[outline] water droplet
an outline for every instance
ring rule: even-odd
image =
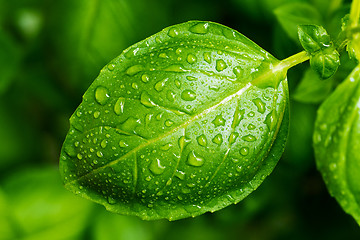
[[[99,111],[95,111],[97,112],[94,112],[93,117],[94,115],[95,120],[96,119],[100,116],[100,112]]]
[[[263,113],[265,112],[265,103],[259,98],[255,98],[257,99],[252,100],[253,102],[256,106],[258,110],[258,112]]]
[[[177,169],[174,175],[181,180],[184,180],[185,178],[185,172],[181,171]]]
[[[191,140],[186,138],[185,136],[181,136],[178,141],[179,147],[182,152],[183,150],[186,146],[187,145],[191,142]]]
[[[238,78],[238,79],[243,77],[243,69],[239,66],[235,67],[233,70],[234,75],[235,73],[236,78]]]
[[[191,90],[184,90],[181,94],[181,98],[186,101],[192,101],[196,99],[196,93]]]
[[[168,78],[166,78],[162,80],[157,82],[154,86],[155,90],[159,92],[162,91],[165,85],[168,80]]]
[[[177,88],[180,89],[181,85],[181,82],[180,81],[176,79],[175,81],[174,81]]]
[[[104,86],[100,86],[96,88],[95,93],[95,99],[99,104],[104,105],[105,105],[109,98],[110,97],[108,92],[107,88],[104,87]]]
[[[266,117],[265,121],[264,121],[267,126],[270,129],[268,130],[273,130],[276,124],[275,119],[276,119],[276,115],[275,111],[271,111]]]
[[[107,65],[108,70],[113,71],[114,70],[116,65],[112,63],[111,63]]]
[[[143,74],[141,77],[141,80],[145,83],[147,83],[149,80],[150,79],[148,75],[147,74]]]
[[[196,34],[204,34],[208,33],[208,31],[209,23],[199,23],[195,25],[194,25],[191,27],[190,27],[189,31]]]
[[[160,53],[159,56],[159,58],[169,58],[169,56],[165,53]]]
[[[98,164],[98,160],[94,159],[93,162],[93,164],[96,164],[94,165]]]
[[[99,151],[97,151],[97,155],[99,158],[103,157],[103,153]]]
[[[187,62],[191,64],[195,63],[197,60],[196,56],[192,54],[188,54],[187,57]]]
[[[139,48],[133,48],[131,49],[124,54],[126,58],[131,58],[135,56],[136,56],[137,52],[141,49]]]
[[[205,135],[203,134],[201,135],[198,137],[197,136],[197,141],[200,146],[206,147],[207,145],[207,140]]]
[[[171,91],[168,91],[166,95],[167,99],[172,102],[176,101],[175,100],[175,93]]]
[[[219,115],[215,116],[217,117],[211,122],[217,127],[222,126],[225,126],[225,120],[222,116],[221,114]]]
[[[153,178],[151,176],[147,176],[145,179],[147,181],[149,181]]]
[[[64,148],[65,152],[71,157],[75,157],[76,156],[76,152],[75,148],[71,145],[70,144],[66,144]]]
[[[202,55],[204,56],[204,60],[208,63],[210,64],[211,62],[211,53],[207,52],[206,52]]]
[[[126,70],[126,74],[130,76],[132,76],[142,71],[144,71],[144,66],[140,65],[134,65],[130,67]]]
[[[163,173],[165,169],[165,166],[162,166],[160,161],[157,157],[155,160],[154,158],[149,166],[150,171],[154,174],[157,175],[159,175]]]
[[[213,142],[218,145],[221,145],[223,141],[222,135],[221,134],[217,134],[212,140],[212,142]]]
[[[101,143],[102,144],[100,144],[102,148],[106,148],[107,144],[107,140],[104,139]]]
[[[124,140],[120,140],[119,142],[119,146],[122,148],[129,146],[128,145]]]
[[[256,128],[256,126],[252,124],[249,124],[247,128],[249,129],[247,130],[252,130]]]
[[[143,92],[142,93],[140,97],[140,101],[144,106],[149,107],[153,107],[157,105],[150,99],[150,98],[149,94],[145,91]]]
[[[180,72],[178,73],[185,72],[189,72],[190,70],[184,68],[183,66],[179,65],[172,65],[170,66],[169,66],[163,69],[163,71],[174,72]]]
[[[191,151],[188,156],[187,163],[192,166],[199,167],[203,165],[204,163],[204,158],[200,157],[202,156],[195,155],[197,154],[193,151]]]
[[[116,204],[117,203],[116,199],[113,198],[109,196],[107,199],[107,202],[112,205]]]
[[[137,119],[133,117],[131,117],[127,118],[120,126],[120,129],[124,131],[129,133],[134,132],[136,127],[140,125],[141,123],[140,119]]]
[[[179,33],[177,29],[175,28],[170,28],[168,32],[168,36],[172,37],[176,37]]]
[[[237,111],[235,111],[234,116],[233,124],[234,126],[238,126],[241,121],[244,117],[245,111],[244,109],[237,109]]]
[[[170,143],[168,143],[163,145],[159,148],[164,151],[168,151],[173,145]]]
[[[78,153],[77,156],[77,157],[80,161],[83,157],[82,154]]]
[[[234,31],[230,29],[226,28],[223,29],[223,34],[226,38],[231,39],[235,39],[236,37],[236,35]]]
[[[221,71],[222,71],[227,68],[227,65],[224,60],[220,59],[219,58],[216,62],[216,70],[220,72]]]
[[[192,76],[187,76],[186,79],[190,81],[194,81],[198,79],[197,78]]]
[[[167,119],[165,122],[165,126],[169,127],[173,125],[175,123],[171,120]]]
[[[114,106],[114,112],[118,115],[120,115],[125,112],[124,111],[125,98],[122,98],[122,97],[118,99]]]
[[[162,119],[163,113],[163,112],[160,113],[156,115],[156,120],[160,121]]]
[[[249,148],[247,147],[242,147],[240,150],[240,154],[244,156],[248,155],[249,153]]]
[[[137,88],[138,90],[138,84],[134,82],[133,82],[131,86],[132,86],[132,88],[136,90]]]
[[[256,141],[256,137],[253,137],[255,136],[248,134],[250,135],[243,136],[242,138],[244,141],[251,142]]]
[[[229,137],[228,142],[229,140],[229,144],[233,144],[236,140],[239,135],[237,132],[232,132]]]

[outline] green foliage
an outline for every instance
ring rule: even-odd
[[[167,218],[172,220],[201,214],[208,211],[214,211],[241,200],[256,188],[272,170],[282,153],[288,126],[283,125],[284,136],[274,143],[287,105],[287,83],[285,79],[286,69],[281,67],[272,70],[279,62],[252,42],[234,30],[212,22],[189,22],[170,27],[132,46],[117,58],[110,62],[84,95],[83,102],[70,119],[71,127],[63,147],[60,165],[66,187],[74,192],[79,192],[83,196],[105,205],[108,210],[124,214],[137,215],[145,219]],[[123,182],[116,180],[122,175]]]

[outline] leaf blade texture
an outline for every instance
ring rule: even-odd
[[[360,219],[359,176],[359,169],[360,161],[358,152],[359,148],[360,130],[359,126],[360,124],[360,107],[359,103],[360,97],[360,66],[357,66],[345,81],[339,85],[330,97],[324,101],[318,111],[313,139],[317,167],[321,173],[330,193],[338,202],[344,210],[349,214],[360,224]]]
[[[106,66],[84,95],[83,101],[70,119],[71,126],[63,146],[60,161],[60,167],[65,185],[68,189],[105,206],[109,211],[138,216],[144,219],[166,218],[172,220],[199,215],[209,211],[213,212],[241,200],[258,187],[275,166],[283,151],[288,129],[287,103],[288,97],[286,72],[276,59],[238,32],[216,23],[192,21],[170,27],[130,47]],[[281,136],[279,140],[275,140],[277,135]]]

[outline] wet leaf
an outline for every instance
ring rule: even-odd
[[[360,224],[360,184],[360,160],[359,156],[360,136],[360,66],[357,66],[345,81],[339,85],[333,93],[321,106],[318,111],[313,139],[317,166],[323,177],[329,191],[332,196],[334,196],[344,210],[346,212],[352,215],[356,221]]]
[[[195,21],[172,26],[130,47],[107,65],[83,96],[83,101],[70,119],[71,126],[62,149],[60,167],[66,188],[103,205],[110,211],[119,213],[139,216],[144,219],[166,218],[173,220],[215,211],[241,200],[258,187],[271,172],[283,152],[288,127],[286,70],[280,62],[241,34],[229,28],[215,23]]]

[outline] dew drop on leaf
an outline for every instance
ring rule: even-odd
[[[247,147],[242,147],[240,150],[240,154],[244,156],[248,155],[249,153],[249,148]]]
[[[250,135],[243,136],[242,138],[243,140],[248,142],[252,142],[256,141],[256,138],[252,135],[248,134]]]
[[[158,175],[162,174],[165,170],[165,166],[162,166],[160,160],[161,159],[155,158],[155,160],[154,158],[149,166],[149,169],[153,174]]]
[[[188,156],[187,163],[192,166],[199,167],[203,165],[205,161],[203,160],[205,159],[195,153],[195,151],[191,151]]]
[[[257,99],[252,100],[255,105],[256,105],[258,112],[263,113],[265,112],[265,103],[259,98],[255,98]]]
[[[220,59],[219,58],[216,62],[216,69],[219,73],[220,72],[226,69],[227,67],[227,65],[224,60]]]
[[[196,99],[196,93],[191,90],[184,90],[181,94],[181,98],[186,101],[192,101]]]
[[[101,105],[105,105],[107,102],[110,96],[109,95],[108,90],[107,88],[103,86],[100,86],[96,88],[95,93],[95,100]]]
[[[190,27],[189,31],[196,34],[204,34],[208,33],[208,28],[209,24],[207,23],[199,23],[197,24],[193,25],[195,26]]]
[[[221,113],[219,116],[218,114],[212,122],[215,126],[215,127],[224,126],[225,124],[225,120],[222,116]]]
[[[197,137],[197,141],[200,146],[206,147],[207,145],[207,140],[205,135],[203,134]]]
[[[142,65],[136,65],[129,67],[126,71],[126,73],[127,75],[132,76],[144,70],[144,66]]]
[[[114,106],[114,112],[118,115],[122,115],[120,114],[124,113],[125,98],[121,97],[119,97]]]
[[[168,32],[168,36],[172,37],[176,37],[179,33],[179,31],[175,28],[170,28]]]
[[[145,83],[147,83],[150,79],[148,75],[147,74],[143,74],[141,77],[141,80]]]
[[[187,62],[191,64],[195,63],[197,60],[196,56],[192,54],[188,54],[187,57]]]
[[[221,145],[223,141],[222,135],[221,134],[217,134],[212,140],[212,142],[213,142],[218,145]]]

